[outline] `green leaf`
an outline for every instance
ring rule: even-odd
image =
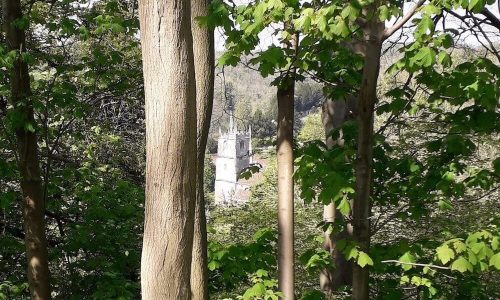
[[[2,209],[6,209],[10,208],[11,204],[15,202],[17,195],[14,191],[9,191],[1,193],[0,194],[0,208]]]
[[[450,34],[445,34],[443,35],[442,46],[447,49],[453,46],[453,39]]]
[[[430,17],[430,16],[426,14],[427,15],[423,15],[422,19],[418,22],[417,28],[415,31],[415,36],[418,38],[422,36],[428,32],[429,31],[432,33],[434,30],[434,26],[435,26],[433,21]]]
[[[464,252],[467,249],[466,244],[459,240],[457,240],[453,242],[453,245],[456,253],[460,253]]]
[[[350,205],[348,200],[344,197],[340,202],[337,207],[343,216],[348,216],[350,212]]]
[[[291,7],[288,7],[285,11],[284,16],[285,20],[288,20],[292,15],[294,11],[295,10]]]
[[[468,7],[468,10],[470,10],[477,13],[478,12],[480,12],[484,7],[486,3],[486,1],[484,0],[470,0]]]
[[[244,296],[243,294],[243,299],[248,300],[246,299],[251,299],[259,297],[264,295],[266,291],[266,289],[264,283],[260,282],[258,283],[257,283],[253,286],[245,291]]]
[[[418,286],[422,285],[422,278],[418,276],[412,276],[411,281],[412,284],[416,286]]]
[[[478,242],[480,243],[476,243],[471,246],[471,249],[473,253],[478,254],[483,251],[486,246],[484,242]]]
[[[498,270],[500,270],[500,252],[492,256],[489,261],[489,266],[493,266]]]
[[[468,257],[469,262],[473,265],[476,265],[478,261],[478,259],[476,255],[471,251],[467,251]]]
[[[441,13],[441,9],[430,3],[424,6],[423,6],[421,11],[429,15],[436,15]]]
[[[443,67],[447,67],[451,66],[451,57],[447,52],[443,50],[438,55],[438,61]]]
[[[500,157],[499,157],[495,159],[492,164],[493,164],[493,167],[494,171],[497,176],[500,176]]]
[[[473,267],[472,265],[465,257],[461,256],[458,259],[453,262],[451,266],[451,270],[455,270],[460,272],[463,273],[467,271],[473,271]]]
[[[208,264],[208,268],[211,272],[212,271],[216,269],[220,266],[220,263],[217,261],[210,261]]]
[[[328,21],[327,22],[327,18],[324,16],[318,16],[317,23],[319,29],[323,32],[326,30]]]
[[[380,21],[385,21],[389,19],[390,17],[390,13],[388,7],[385,5],[383,5],[379,7],[379,17]]]
[[[255,272],[255,273],[257,277],[268,277],[268,272],[266,270],[260,269]]]
[[[24,128],[26,131],[34,133],[36,131],[35,128],[32,123],[27,122],[24,124]]]
[[[496,236],[494,237],[493,238],[491,242],[491,246],[492,250],[497,250],[499,246],[500,242],[500,237]]]
[[[441,210],[446,211],[444,210],[449,210],[453,209],[453,206],[450,201],[445,199],[442,199],[438,201],[438,206]]]
[[[401,277],[400,280],[400,284],[406,284],[410,282],[410,278],[406,275],[405,275]]]
[[[256,7],[253,13],[254,19],[255,17],[255,22],[261,22],[264,16],[264,14],[267,9],[268,2],[262,1]]]
[[[359,251],[356,248],[352,246],[348,247],[347,247],[343,253],[345,254],[346,260],[349,260],[353,258],[357,258],[358,256]]]
[[[373,266],[373,261],[370,257],[369,255],[362,251],[359,251],[359,255],[357,261],[358,265],[359,265],[363,268],[367,265]]]
[[[413,263],[415,262],[415,258],[409,251],[405,253],[399,258],[399,261],[407,263]],[[401,264],[402,268],[406,271],[412,268],[412,266],[408,264]]]
[[[346,37],[348,36],[350,32],[348,27],[344,20],[340,18],[341,19],[337,19],[337,22],[333,25],[332,32],[336,35],[343,36],[341,37]]]
[[[434,50],[428,47],[422,47],[413,58],[413,60],[423,67],[429,67],[433,65],[434,63],[435,58],[436,54]]]
[[[221,67],[229,65],[232,66],[236,66],[239,60],[239,58],[231,53],[227,52],[225,52],[218,60],[218,66]]]
[[[441,246],[436,249],[438,259],[444,264],[448,263],[449,261],[455,257],[455,255],[452,249],[451,250],[447,244]]]

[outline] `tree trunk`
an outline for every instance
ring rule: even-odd
[[[141,266],[141,280],[142,298],[150,300],[191,299],[190,279],[191,271],[191,257],[193,245],[194,211],[196,199],[196,167],[197,163],[196,148],[196,95],[191,28],[190,0],[161,1],[157,0],[142,0],[139,8],[144,78],[146,122],[146,189],[145,220]]]
[[[196,81],[197,115],[197,187],[194,229],[193,251],[191,269],[191,288],[193,300],[208,300],[207,239],[204,190],[204,167],[205,153],[213,106],[214,68],[214,50],[213,31],[206,27],[201,27],[195,19],[196,17],[209,15],[209,0],[192,0],[191,4],[193,47],[194,53]]]
[[[358,99],[358,114],[357,118],[358,128],[358,132],[356,166],[356,188],[355,199],[353,205],[353,218],[354,238],[362,251],[368,252],[370,244],[370,215],[371,205],[370,201],[372,174],[372,162],[374,115],[374,106],[377,97],[376,92],[379,70],[383,31],[384,31],[384,23],[379,22],[377,18],[371,18],[363,28],[365,42],[364,64],[361,84]],[[368,266],[361,268],[358,264],[354,264],[353,273],[353,283],[352,296],[354,300],[369,300],[369,275]],[[376,6],[370,6],[366,15],[372,15]]]
[[[293,164],[294,160],[293,151],[294,98],[295,81],[294,74],[294,70],[290,70],[292,74],[289,74],[282,79],[278,87],[277,93],[278,107],[277,134],[277,153],[278,175],[278,280],[279,290],[283,293],[286,300],[294,299],[294,203]],[[295,34],[291,41],[291,47],[296,50],[297,48],[298,39]]]
[[[37,136],[33,128],[35,123],[32,103],[30,99],[31,94],[29,73],[27,63],[22,60],[21,54],[26,52],[25,37],[24,30],[14,25],[15,21],[22,18],[21,4],[19,0],[3,0],[3,6],[4,22],[6,34],[6,42],[9,50],[19,50],[18,56],[11,71],[10,79],[11,91],[11,102],[18,114],[23,120],[22,126],[16,128],[18,159],[18,165],[21,177],[21,188],[23,200],[23,209],[26,251],[28,265],[27,272],[31,299],[51,299],[49,280],[48,255],[45,231],[44,212],[45,208],[40,171]]]
[[[277,92],[278,106],[277,158],[278,168],[278,272],[279,290],[283,292],[286,299],[294,299],[294,197],[293,172],[293,129],[294,107],[294,81],[290,77],[284,85],[279,87]]]
[[[352,234],[352,226],[346,222],[338,210],[336,210],[334,203],[324,206],[323,218],[326,223],[333,223],[338,216],[340,216],[340,220],[344,227],[343,231],[339,233],[333,233],[325,232],[324,237],[325,237],[324,248],[331,254],[334,264],[332,267],[323,269],[320,274],[320,284],[321,288],[328,297],[333,297],[335,291],[344,286],[352,284],[352,262],[347,261],[342,253],[336,249],[336,243],[340,240],[348,239]],[[325,131],[326,139],[326,145],[330,150],[335,144],[343,146],[344,142],[342,137],[337,140],[333,140],[331,136],[332,130],[340,127],[346,121],[354,117],[355,111],[356,99],[348,99],[347,101],[343,99],[335,100],[326,100],[323,105],[322,115],[322,119]]]

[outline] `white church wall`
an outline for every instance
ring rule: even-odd
[[[243,200],[238,198],[239,191],[248,190],[248,186],[243,186],[238,183],[238,175],[244,168],[248,167],[250,162],[251,136],[250,132],[243,132],[231,131],[225,134],[221,134],[218,141],[218,152],[216,162],[215,200],[219,204],[237,204]]]
[[[218,157],[216,160],[216,181],[221,181],[236,182],[237,180],[237,176],[238,170],[236,169],[240,166],[237,167],[237,163],[235,159],[228,158],[224,157]]]

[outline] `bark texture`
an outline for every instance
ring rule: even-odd
[[[384,26],[377,18],[372,18],[363,27],[365,48],[364,59],[364,65],[361,84],[358,97],[358,114],[357,118],[358,128],[358,132],[356,166],[355,170],[356,176],[356,188],[355,199],[353,205],[353,220],[354,238],[362,251],[368,252],[370,244],[370,215],[371,205],[370,200],[372,176],[374,111],[374,106],[377,98],[376,93],[379,71],[381,50],[383,38]],[[352,298],[355,300],[369,300],[369,273],[368,266],[362,268],[356,263],[353,269],[353,279]],[[369,6],[364,15],[374,15],[376,6]]]
[[[352,262],[347,261],[342,253],[336,249],[336,243],[340,240],[349,239],[352,235],[352,226],[346,222],[340,212],[336,209],[334,203],[324,206],[323,218],[325,222],[332,223],[337,219],[345,226],[343,231],[339,233],[333,233],[325,232],[325,238],[324,247],[330,254],[334,262],[334,266],[322,270],[320,274],[320,284],[321,288],[328,297],[333,297],[336,290],[343,286],[352,284]],[[335,145],[343,146],[344,142],[342,136],[337,140],[333,140],[331,136],[332,130],[340,127],[346,121],[355,117],[356,113],[356,103],[357,99],[351,96],[346,99],[330,100],[326,100],[323,105],[322,114],[322,121],[324,126],[326,138],[326,146],[330,149]]]
[[[286,299],[294,299],[294,205],[293,166],[293,128],[294,106],[294,82],[291,78],[288,83],[283,87],[279,87],[277,92],[278,106],[278,122],[277,145],[278,179],[278,274],[279,290],[283,292]]]
[[[191,299],[190,279],[191,273],[191,257],[193,245],[194,211],[196,199],[196,167],[197,163],[196,146],[196,90],[194,72],[190,1],[184,0],[161,1],[157,0],[142,0],[139,5],[146,109],[146,189],[145,220],[141,266],[141,280],[142,298],[150,300]]]
[[[277,144],[278,182],[278,274],[279,290],[283,292],[285,299],[294,299],[294,197],[293,174],[293,129],[294,107],[294,80],[291,78],[287,78],[287,82],[282,86],[278,87],[277,95],[278,103],[278,121]]]
[[[295,69],[291,68],[284,76],[278,86],[277,93],[278,108],[277,133],[278,197],[278,288],[283,294],[286,300],[295,299],[294,292],[294,202],[293,165],[294,161],[293,148],[294,101],[295,79]],[[289,43],[285,43],[283,47],[288,47],[297,53],[298,39],[298,34],[293,34]],[[285,30],[290,29],[290,24],[284,23]]]
[[[195,18],[199,16],[206,16],[209,12],[209,0],[192,0],[191,5],[191,9],[194,62],[195,60],[197,115],[197,185],[194,229],[193,250],[191,270],[191,288],[193,300],[208,300],[207,241],[206,218],[205,211],[204,184],[204,167],[205,153],[213,106],[214,68],[214,42],[213,31],[206,27],[201,27],[198,23]]]
[[[44,212],[45,208],[39,162],[37,136],[35,132],[27,130],[28,126],[21,126],[16,129],[18,160],[18,165],[21,177],[20,183],[22,194],[26,252],[28,266],[27,273],[31,299],[51,299],[49,280],[48,255],[45,231]],[[29,73],[27,63],[22,60],[21,55],[26,51],[24,30],[14,25],[14,21],[22,18],[21,4],[19,0],[4,0],[2,9],[5,29],[7,46],[9,50],[19,50],[18,57],[15,61],[10,75],[11,97],[11,102],[22,119],[24,124],[30,124],[34,126],[34,115],[32,103],[30,99],[31,94]]]

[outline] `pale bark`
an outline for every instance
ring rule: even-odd
[[[293,151],[294,98],[295,80],[294,75],[295,69],[290,69],[278,86],[277,92],[278,108],[277,131],[277,153],[278,175],[278,283],[278,289],[283,292],[285,300],[294,299],[294,203],[293,164],[294,160]],[[298,36],[294,35],[291,41],[291,48],[297,50]],[[286,29],[289,24],[285,24]]]
[[[334,203],[324,206],[323,220],[328,223],[333,223],[338,218],[344,226],[343,232],[337,233],[324,232],[325,241],[324,244],[324,249],[328,251],[332,257],[334,265],[328,268],[323,269],[320,273],[320,287],[328,297],[333,297],[336,290],[343,286],[352,284],[352,262],[346,260],[344,255],[335,247],[339,240],[347,240],[352,234],[352,226],[344,220],[344,218],[335,207]],[[326,146],[330,149],[336,144],[343,147],[344,141],[342,137],[336,140],[332,139],[331,134],[333,130],[342,126],[344,122],[355,117],[356,111],[356,99],[349,96],[347,101],[343,99],[333,100],[326,100],[323,105],[322,114],[322,119],[326,136]]]
[[[353,227],[354,238],[362,251],[368,252],[370,244],[370,219],[369,221],[371,206],[370,200],[372,176],[374,111],[374,107],[376,100],[376,94],[380,63],[381,50],[384,31],[384,23],[378,21],[378,18],[373,18],[364,25],[363,29],[365,46],[363,74],[358,97],[358,114],[357,118],[358,128],[357,151],[355,172],[356,174],[356,190],[353,206]],[[368,265],[363,268],[354,263],[353,276],[352,298],[355,300],[369,300],[369,274]],[[376,6],[369,6],[365,12],[366,15],[371,15],[375,12]]]
[[[278,121],[277,144],[278,182],[278,279],[279,289],[284,295],[284,299],[294,299],[294,197],[293,174],[293,129],[294,107],[294,80],[288,77],[286,81],[282,86],[278,87],[277,95],[278,103]]]
[[[31,299],[51,299],[49,280],[48,255],[45,231],[44,212],[45,208],[40,171],[37,138],[36,132],[28,131],[26,125],[16,128],[18,159],[18,165],[21,177],[21,188],[23,200],[23,212],[27,263],[27,274]],[[19,0],[4,0],[2,9],[6,36],[6,42],[9,50],[19,50],[18,57],[15,61],[10,75],[11,95],[11,102],[25,123],[34,126],[34,115],[32,102],[30,99],[31,93],[29,72],[27,63],[22,60],[21,53],[26,52],[25,37],[25,31],[14,25],[14,21],[22,18],[21,4]]]
[[[191,257],[193,245],[194,211],[196,199],[196,95],[191,28],[190,0],[161,1],[157,0],[142,0],[139,6],[144,79],[146,122],[146,189],[145,220],[141,266],[141,280],[142,298],[150,300],[191,299],[190,279],[191,271]]]
[[[211,117],[212,113],[213,103],[214,71],[214,52],[213,31],[206,27],[201,27],[198,23],[195,18],[199,16],[206,16],[209,12],[209,0],[192,0],[191,7],[193,45],[196,77],[197,119],[197,189],[194,228],[193,251],[191,269],[191,288],[193,300],[208,300],[207,241],[206,219],[205,210],[204,185],[204,167],[205,153]]]

